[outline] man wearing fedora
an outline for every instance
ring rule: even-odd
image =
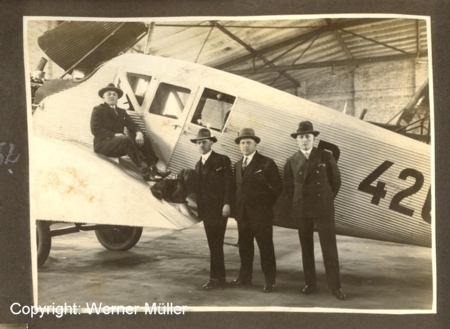
[[[129,156],[136,166],[140,169],[145,180],[155,180],[168,176],[171,171],[159,171],[156,166],[158,159],[153,149],[150,141],[148,137],[144,136],[138,125],[132,120],[125,110],[120,108],[116,105],[119,98],[123,97],[123,91],[111,83],[106,87],[99,90],[98,94],[105,102],[93,108],[91,119],[91,131],[94,136],[94,152],[110,157],[120,157],[125,155]],[[130,136],[126,136],[123,131],[126,126]]]
[[[290,135],[298,142],[299,151],[288,159],[284,168],[284,180],[285,192],[292,202],[294,215],[299,225],[299,235],[302,251],[302,256],[305,284],[303,294],[312,294],[316,289],[316,278],[313,234],[315,225],[319,235],[328,284],[333,296],[340,300],[346,300],[346,296],[341,289],[334,217],[334,200],[339,190],[341,182],[339,169],[332,155],[327,151],[313,147],[314,139],[320,133],[314,130],[311,122],[305,121],[299,123],[298,130]]]
[[[215,152],[212,149],[213,144],[217,142],[217,138],[211,134],[210,130],[205,128],[201,128],[196,137],[190,141],[195,143],[200,152],[201,156],[195,167],[199,177],[199,181],[197,195],[197,206],[199,219],[203,221],[209,247],[210,251],[210,278],[208,282],[203,285],[203,289],[208,290],[225,288],[226,283],[226,276],[223,247],[225,234],[228,218],[230,214],[230,206],[233,191],[231,162],[228,156],[222,155]]]
[[[282,181],[279,174],[277,166],[272,159],[262,155],[256,151],[257,144],[261,141],[252,128],[243,128],[235,140],[244,156],[235,165],[234,171],[236,180],[236,203],[235,218],[238,224],[239,243],[239,252],[241,260],[241,265],[238,278],[229,284],[240,286],[251,285],[252,277],[254,250],[254,239],[256,239],[260,252],[262,270],[265,276],[265,285],[263,290],[266,294],[274,290],[276,275],[276,264],[273,240],[273,207],[283,188]]]

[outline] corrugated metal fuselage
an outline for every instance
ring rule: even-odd
[[[190,141],[201,126],[194,118],[197,107],[208,89],[235,97],[230,114],[223,128],[216,132],[217,142],[214,146],[215,151],[228,155],[234,163],[242,156],[234,140],[241,127],[253,127],[261,140],[258,149],[261,153],[274,159],[282,175],[285,160],[298,150],[297,142],[288,135],[295,131],[299,122],[305,120],[313,122],[315,129],[321,132],[315,143],[340,150],[338,162],[342,177],[341,189],[335,201],[337,233],[344,235],[431,247],[430,203],[431,177],[430,146],[391,132],[322,106],[241,77],[236,76],[192,63],[137,54],[128,54],[116,58],[107,63],[88,80],[72,88],[45,98],[33,116],[34,133],[38,135],[90,145],[92,141],[89,125],[92,108],[102,102],[97,94],[98,90],[111,82],[120,83],[126,93],[130,85],[123,82],[128,73],[151,77],[139,102],[134,98],[129,100],[135,109],[134,115],[142,117],[163,165],[176,172],[183,168],[193,168],[199,157],[197,149]],[[161,116],[151,112],[152,104],[162,84],[178,86],[184,96],[179,102],[183,104],[182,110],[176,115]],[[288,200],[282,195],[275,206],[276,214],[275,225],[293,228],[297,225],[292,216]],[[151,221],[128,217],[122,221],[124,225],[152,226]],[[91,163],[81,170],[87,170],[95,164]],[[73,217],[72,221],[81,221]]]

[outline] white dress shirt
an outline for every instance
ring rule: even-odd
[[[305,158],[309,159],[309,157],[311,154],[312,148],[310,148],[310,149],[306,151],[302,150],[300,151],[304,154]]]
[[[116,109],[116,106],[114,105],[110,105],[110,106],[114,111],[116,114],[117,116],[118,114],[118,113]]]
[[[245,156],[244,155],[243,161],[243,165],[245,162],[245,158],[247,158],[247,163],[246,165],[248,166],[252,160],[256,152],[255,150],[252,154]]]
[[[208,153],[204,154],[201,155],[201,160],[203,165],[205,165],[206,162],[210,155],[211,155],[212,151],[211,149]]]

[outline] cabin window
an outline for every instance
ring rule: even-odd
[[[197,125],[209,128],[210,129],[222,132],[226,124],[232,107],[235,101],[236,97],[211,89],[205,88],[191,122]]]
[[[136,111],[131,100],[131,96],[135,98],[139,106],[142,106],[144,99],[146,93],[152,78],[153,77],[140,74],[132,73],[126,73],[126,82],[119,78],[118,87],[124,91],[124,95],[119,101],[118,106],[125,109],[129,111]],[[128,84],[131,89],[132,95],[130,95],[129,89],[124,85]]]
[[[180,118],[185,106],[191,92],[189,89],[166,83],[160,83],[158,87],[157,91],[153,100],[149,111],[150,113],[176,119]]]

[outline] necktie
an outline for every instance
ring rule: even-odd
[[[308,158],[309,160],[309,153],[308,152],[304,152],[306,153],[304,154],[307,160]]]
[[[116,106],[111,106],[111,107],[114,111],[116,115],[118,115],[117,111],[115,107]]]
[[[243,170],[245,170],[247,166],[248,162],[247,163],[248,159],[247,157],[244,157],[244,161],[242,167]]]
[[[199,164],[199,168],[200,184],[201,184],[203,173],[203,169],[204,165],[202,159],[201,160]]]

